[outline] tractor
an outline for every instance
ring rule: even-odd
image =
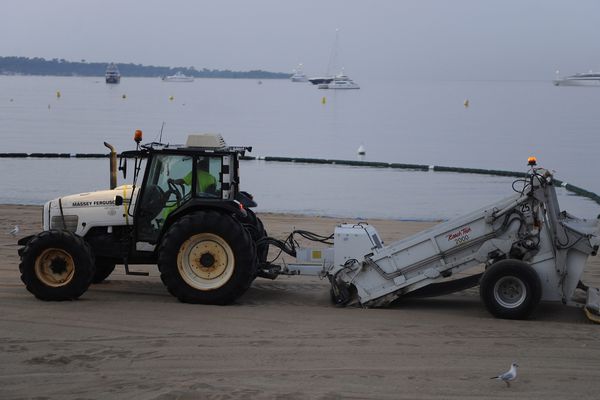
[[[126,180],[128,160],[133,163],[133,184],[117,186],[117,155],[112,145],[104,143],[110,150],[111,172],[110,189],[61,197],[47,202],[43,208],[43,232],[19,240],[20,270],[22,280],[30,292],[39,299],[53,301],[77,299],[94,283],[102,282],[112,273],[116,264],[123,264],[127,274],[149,275],[145,272],[130,271],[129,266],[135,264],[157,264],[162,281],[172,295],[185,303],[229,304],[246,291],[257,276],[270,274],[260,268],[266,264],[268,244],[260,241],[267,236],[263,224],[251,209],[257,205],[250,194],[240,190],[239,161],[251,147],[229,147],[219,134],[190,135],[185,145],[172,145],[154,142],[142,145],[141,131],[135,131],[136,150],[121,152],[118,168]]]

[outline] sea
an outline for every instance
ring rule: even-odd
[[[120,151],[136,148],[132,138],[136,128],[143,131],[145,142],[184,143],[189,133],[221,133],[229,145],[252,146],[252,157],[272,156],[356,160],[359,145],[366,150],[365,160],[386,162],[519,171],[527,171],[527,157],[537,156],[538,165],[554,172],[557,179],[599,194],[600,148],[600,87],[555,87],[550,80],[526,81],[472,81],[354,78],[361,90],[321,90],[310,84],[279,80],[197,79],[192,83],[164,82],[158,78],[122,78],[120,85],[107,85],[102,77],[58,77],[0,76],[0,153],[107,153],[103,142],[111,143]],[[254,195],[258,205],[257,212],[278,212],[346,218],[412,220],[441,220],[456,217],[513,194],[513,178],[473,174],[249,160],[241,162],[241,187]],[[109,168],[107,159],[1,158],[0,163],[0,204],[40,204],[62,195],[108,188]],[[595,218],[600,214],[600,204],[558,188],[560,207],[580,217]],[[120,177],[119,183],[130,182]]]

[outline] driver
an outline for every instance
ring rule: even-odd
[[[215,177],[209,173],[209,157],[199,157],[196,165],[197,185],[197,193],[207,193],[212,194],[216,193],[217,181]],[[192,172],[188,173],[183,179],[183,180],[186,185],[191,186],[192,180]]]

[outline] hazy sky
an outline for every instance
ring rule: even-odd
[[[557,69],[566,74],[600,69],[600,0],[494,0],[355,0],[337,1],[239,0],[193,1],[175,0],[2,0],[0,19],[0,55],[53,58],[73,60],[129,62],[155,65],[242,70],[259,69],[288,72],[301,62],[309,75],[323,74],[328,64],[336,28],[340,29],[337,63],[337,69],[344,67],[347,73],[358,80],[365,77],[389,78],[395,76],[423,79],[551,79]]]

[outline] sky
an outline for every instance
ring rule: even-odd
[[[153,0],[2,0],[3,11],[0,15],[0,56],[63,58],[71,61],[108,62],[217,69],[246,70],[260,69],[279,72],[291,72],[301,62],[307,75],[320,75],[326,72],[336,35],[339,29],[334,69],[343,70],[353,78],[406,79],[492,80],[553,79],[557,70],[563,75],[600,69],[600,1],[596,0],[322,0],[217,0],[211,1]]]

